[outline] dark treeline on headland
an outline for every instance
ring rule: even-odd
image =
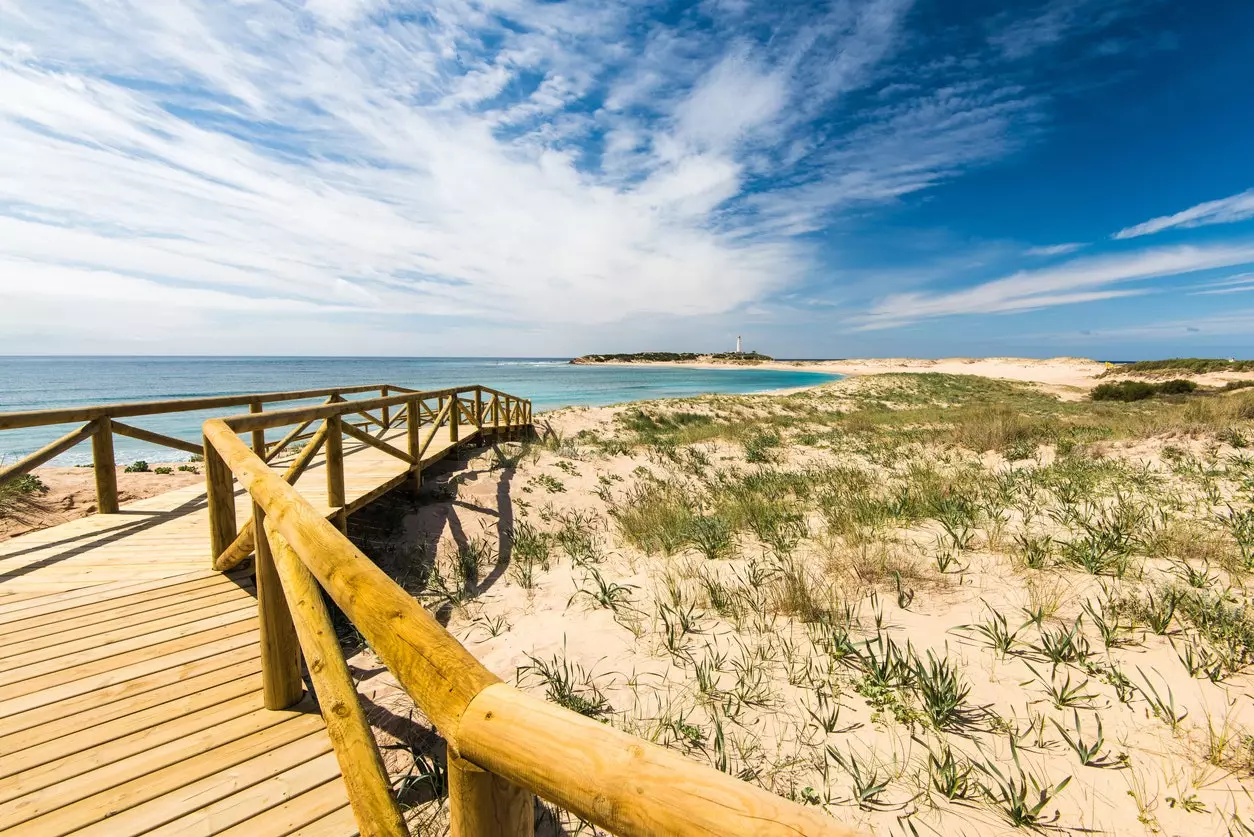
[[[584,355],[574,359],[570,363],[643,362],[721,361],[741,361],[758,362],[774,360],[769,356],[752,351],[746,352],[700,353],[684,352],[653,352],[592,354]]]

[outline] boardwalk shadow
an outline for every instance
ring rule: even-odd
[[[460,555],[490,556],[490,564],[476,563],[476,573],[459,581],[452,596],[467,601],[488,592],[508,570],[513,552],[512,535],[514,523],[512,489],[515,471],[512,462],[493,470],[481,455],[468,460],[445,460],[424,471],[424,486],[416,499],[410,486],[398,487],[349,518],[349,539],[416,598],[437,593],[431,588],[432,571],[443,542],[445,555],[442,577],[450,585],[448,565]],[[455,605],[447,599],[436,607],[433,614],[442,625],[447,625]]]

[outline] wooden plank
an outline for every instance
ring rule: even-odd
[[[0,822],[9,822],[8,816],[38,806],[28,800],[38,792],[71,780],[75,788],[93,786],[92,773],[113,769],[107,776],[123,781],[169,763],[168,758],[184,758],[197,751],[193,742],[205,743],[220,731],[224,741],[229,741],[283,720],[277,714],[261,709],[255,693],[247,693],[175,719],[113,739],[68,756],[27,768],[19,775],[11,777],[0,786],[0,814]],[[22,797],[29,801],[23,808],[8,804]],[[74,800],[66,798],[52,807],[57,807]],[[84,790],[78,799],[96,791]],[[53,796],[47,795],[48,802],[58,803]],[[111,786],[103,783],[96,790]]]
[[[218,833],[218,837],[280,837],[301,832],[300,829],[314,824],[334,813],[341,813],[338,823],[343,823],[342,813],[347,811],[347,821],[354,824],[347,827],[347,831],[323,832],[331,834],[358,834],[341,780],[331,781],[291,799],[233,827]]]
[[[12,825],[0,835],[38,835],[44,837],[66,834],[102,820],[118,810],[124,810],[215,773],[220,772],[317,731],[321,725],[317,716],[291,711],[259,710],[249,715],[115,762],[75,777],[72,782],[64,782],[34,792],[0,806],[0,822]]]
[[[112,660],[178,641],[209,633],[221,628],[233,628],[237,631],[248,630],[251,622],[255,626],[256,612],[232,607],[227,612],[157,631],[123,639],[111,639],[107,644],[71,653],[52,659],[22,665],[25,654],[8,661],[20,667],[0,671],[0,695],[8,687],[25,684],[49,675],[64,674],[102,664],[113,668]]]
[[[124,660],[110,660],[111,665],[95,666],[89,671],[59,672],[42,679],[39,683],[22,682],[0,690],[0,719],[134,678],[141,675],[212,656],[223,651],[250,645],[256,647],[259,642],[259,633],[255,625],[238,633],[230,632],[237,626],[216,629],[211,636],[202,634],[132,654]]]
[[[229,769],[221,771],[130,808],[76,832],[79,837],[131,837],[142,834],[152,837],[189,837],[214,834],[338,777],[338,768],[325,735],[315,733],[265,753]]]
[[[163,586],[168,586],[196,581],[222,583],[222,578],[216,574],[199,572],[190,580],[177,577],[155,581],[122,581],[71,590],[66,590],[62,587],[60,591],[42,595],[38,601],[26,601],[11,604],[0,604],[0,625],[46,613],[55,612],[81,606],[84,601],[98,601],[102,598],[111,598],[115,595],[119,596],[148,591]],[[0,562],[4,562],[4,556],[0,554]]]
[[[85,651],[137,637],[158,634],[165,630],[195,623],[199,621],[231,613],[240,613],[244,619],[255,612],[255,603],[250,599],[241,600],[237,595],[227,594],[216,601],[198,602],[191,605],[181,604],[182,610],[145,621],[146,616],[81,627],[71,622],[70,629],[63,633],[43,636],[15,644],[0,655],[0,675],[14,668],[66,657],[76,652]]]
[[[79,724],[76,732],[5,756],[0,765],[0,778],[10,777],[68,756],[89,753],[93,748],[188,717],[194,717],[203,710],[212,710],[237,700],[245,712],[260,706],[260,677],[252,675],[225,682],[157,705],[136,711],[111,721],[92,725]]]
[[[345,807],[333,812],[318,820],[291,832],[291,837],[352,837],[359,833],[350,807]]]
[[[259,673],[259,647],[245,644],[241,647],[226,649],[189,661],[179,659],[185,655],[174,655],[166,660],[159,659],[144,673],[119,682],[108,683],[85,691],[60,690],[70,694],[20,710],[0,720],[0,734],[6,737],[32,731],[47,738],[66,733],[60,731],[57,722],[63,719],[98,717],[102,722],[163,701],[166,688],[175,688],[174,697],[179,694],[176,687],[205,676],[210,684],[236,678],[235,672]],[[174,661],[164,667],[159,664]]]
[[[64,615],[61,621],[55,621],[19,630],[5,630],[6,645],[0,645],[0,660],[51,642],[65,642],[132,624],[148,624],[164,618],[227,602],[235,602],[243,606],[253,599],[248,593],[231,585],[229,589],[215,588],[196,590],[182,596],[164,597],[151,602],[144,602],[124,608],[102,609],[77,617]]]

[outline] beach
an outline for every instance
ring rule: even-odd
[[[1123,404],[1086,399],[1108,367],[1089,359],[876,359],[808,362],[805,368],[845,377],[769,393],[719,393],[560,408],[536,414],[537,439],[470,450],[427,471],[418,502],[403,488],[349,519],[348,535],[362,551],[420,601],[492,672],[526,691],[719,768],[872,834],[895,834],[903,817],[920,833],[1011,834],[1025,827],[1122,833],[1221,833],[1233,822],[1254,822],[1254,708],[1247,700],[1254,629],[1246,586],[1254,567],[1254,531],[1244,487],[1254,480],[1254,393],[1210,391]],[[440,753],[425,719],[374,653],[347,636],[349,661],[393,777],[420,775]],[[45,524],[90,510],[90,468],[37,470],[49,487]],[[120,473],[123,496],[138,498],[200,476]],[[447,808],[420,802],[410,812],[413,822],[436,833],[446,826]],[[577,827],[567,814],[545,808],[558,830]],[[1034,812],[1018,805],[1019,787],[1030,789]]]
[[[721,395],[551,411],[537,418],[538,442],[483,454],[430,477],[431,502],[403,516],[402,533],[369,551],[448,620],[449,629],[493,672],[527,690],[741,776],[778,794],[819,806],[869,834],[892,834],[904,815],[923,833],[1009,834],[1022,824],[1115,833],[1220,833],[1233,818],[1254,822],[1249,775],[1254,708],[1237,698],[1252,685],[1246,656],[1254,625],[1242,609],[1254,542],[1228,511],[1254,467],[1242,451],[1254,411],[1248,392],[1114,406],[1078,399],[1105,367],[1090,361],[856,361],[826,366],[848,378],[791,394]],[[353,660],[371,701],[392,717],[411,711],[407,697],[367,650]],[[1013,808],[1019,769],[1040,808],[1034,814]],[[426,584],[414,582],[414,566],[431,567]]]

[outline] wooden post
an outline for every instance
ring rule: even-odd
[[[258,608],[264,707],[271,710],[285,709],[299,702],[303,695],[300,666],[300,645],[264,526],[265,513],[261,506],[253,503],[253,524],[256,560],[255,569]]]
[[[264,459],[266,452],[265,429],[264,428],[252,431],[252,446],[255,453]],[[255,399],[249,402],[249,412],[253,414],[261,413],[263,410],[263,402],[259,399]]]
[[[269,533],[275,561],[287,604],[294,619],[320,710],[326,725],[360,832],[367,837],[401,837],[408,834],[369,724],[363,711],[317,582],[287,541],[273,529]]]
[[[534,816],[532,795],[523,789],[481,769],[457,755],[450,746],[447,757],[450,822],[450,837],[531,837],[534,833]]]
[[[475,386],[475,423],[481,430],[484,422],[484,414],[483,391],[481,386]]]
[[[335,520],[339,529],[344,532],[346,528],[346,513],[344,508],[346,504],[344,470],[342,416],[338,414],[327,417],[326,421],[328,430],[325,445],[328,505],[333,509],[337,509]]]
[[[413,460],[411,474],[414,496],[418,496],[421,488],[421,464],[419,460],[421,448],[421,434],[420,399],[412,399],[407,402],[406,408],[407,416],[407,451]]]
[[[102,416],[92,437],[94,475],[97,498],[97,514],[116,514],[119,510],[116,468],[112,435],[111,418]]]
[[[501,427],[500,418],[501,407],[499,394],[494,394],[491,404],[491,408],[494,434],[493,435],[494,442],[500,439],[500,428]]]
[[[449,435],[450,441],[456,444],[459,437],[459,413],[460,401],[458,393],[454,392],[451,396],[451,408],[449,411]]]
[[[381,412],[383,427],[384,432],[389,428],[391,423],[390,418],[390,408],[387,404],[381,407]],[[382,386],[380,390],[381,397],[387,397],[389,394],[389,388],[386,386]]]
[[[237,526],[234,493],[233,473],[213,445],[206,438],[204,448],[204,461],[211,544],[211,557],[214,561],[231,546],[236,537]]]

